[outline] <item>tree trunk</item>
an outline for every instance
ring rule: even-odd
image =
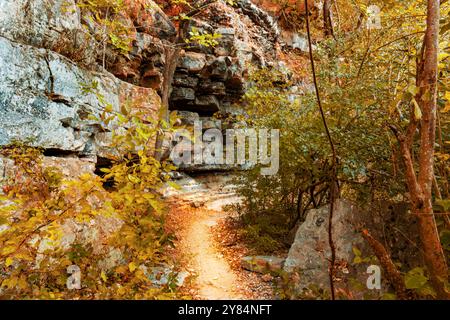
[[[333,24],[332,21],[331,10],[332,2],[329,0],[324,0],[323,6],[323,10],[324,30],[324,36],[326,37],[330,36],[334,36]]]
[[[166,46],[164,51],[165,55],[165,65],[163,74],[162,97],[161,95],[162,105],[161,115],[161,120],[167,123],[169,122],[169,103],[173,79],[176,69],[178,62],[181,49],[177,47]],[[155,159],[159,161],[161,160],[164,152],[162,149],[165,135],[162,127],[158,133],[155,145]]]
[[[419,187],[422,193],[423,201],[414,208],[414,212],[419,216],[420,235],[425,254],[425,260],[430,274],[431,280],[438,294],[439,298],[450,298],[450,294],[445,291],[444,281],[448,280],[448,270],[444,253],[441,244],[433,212],[432,203],[432,186],[434,174],[434,147],[436,132],[436,116],[438,63],[439,9],[439,0],[428,0],[427,11],[427,27],[424,44],[424,54],[422,68],[418,78],[420,90],[420,101],[418,101],[422,111],[420,137],[421,147],[419,153],[419,170],[418,181]]]
[[[416,298],[415,294],[411,291],[406,288],[403,278],[397,267],[393,262],[389,254],[386,250],[384,246],[369,233],[368,230],[363,230],[362,233],[363,236],[367,241],[375,254],[384,270],[389,281],[394,288],[398,299],[403,300],[411,300]]]
[[[450,299],[450,293],[445,290],[445,283],[448,279],[448,268],[439,235],[432,207],[432,190],[434,174],[434,147],[436,135],[436,117],[438,61],[439,11],[439,0],[428,0],[427,11],[427,27],[420,59],[417,70],[417,85],[419,89],[416,99],[420,107],[422,115],[419,119],[415,118],[414,112],[411,111],[410,123],[406,135],[400,134],[393,128],[400,143],[401,151],[406,170],[405,174],[410,195],[413,213],[418,217],[420,237],[424,251],[424,257],[430,277],[431,282],[437,294],[439,299]],[[411,153],[413,138],[420,120],[420,130],[419,169],[417,177],[414,167],[414,160]]]

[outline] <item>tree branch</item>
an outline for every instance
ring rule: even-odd
[[[386,250],[384,246],[370,234],[368,230],[364,229],[362,232],[363,236],[369,244],[379,261],[384,270],[389,281],[393,286],[395,291],[398,298],[402,300],[411,300],[415,298],[415,294],[407,289],[405,285],[404,280],[401,274],[398,270],[396,266],[393,262],[389,254]]]

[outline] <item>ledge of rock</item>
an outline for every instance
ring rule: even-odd
[[[74,152],[87,156],[95,156],[100,153],[98,141],[104,140],[103,128],[100,124],[88,119],[89,114],[97,115],[105,107],[99,103],[98,98],[94,93],[83,94],[83,86],[98,82],[98,94],[102,95],[107,103],[111,104],[117,112],[120,108],[120,103],[132,98],[136,102],[133,106],[137,109],[143,109],[149,114],[156,114],[160,106],[160,99],[154,90],[146,88],[136,87],[119,80],[107,72],[95,72],[82,69],[66,58],[52,51],[12,42],[0,36],[0,110],[0,121],[1,125],[0,136],[0,145],[6,145],[16,141],[30,141],[31,145],[51,149]]]

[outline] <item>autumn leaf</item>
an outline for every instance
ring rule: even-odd
[[[414,109],[414,117],[416,121],[419,121],[422,117],[422,113],[420,108],[415,98],[412,98],[411,102],[412,102]]]
[[[130,262],[128,266],[130,271],[130,272],[134,272],[135,271],[137,267],[135,263],[134,262]]]
[[[108,279],[107,276],[103,270],[101,273],[101,279],[105,282],[107,282]]]

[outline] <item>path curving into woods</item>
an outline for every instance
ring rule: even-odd
[[[224,223],[230,213],[223,210],[222,206],[240,201],[230,189],[218,183],[214,178],[207,177],[205,182],[202,178],[199,185],[193,180],[183,187],[182,192],[175,192],[169,196],[171,205],[170,218],[176,232],[177,240],[175,244],[177,255],[182,262],[183,266],[192,276],[190,293],[194,299],[205,300],[222,300],[265,299],[272,296],[272,290],[270,285],[261,281],[259,276],[232,265],[228,256],[223,254],[223,244],[217,239],[221,238],[219,225]],[[235,252],[237,258],[239,253]],[[183,180],[182,184],[187,182]]]

